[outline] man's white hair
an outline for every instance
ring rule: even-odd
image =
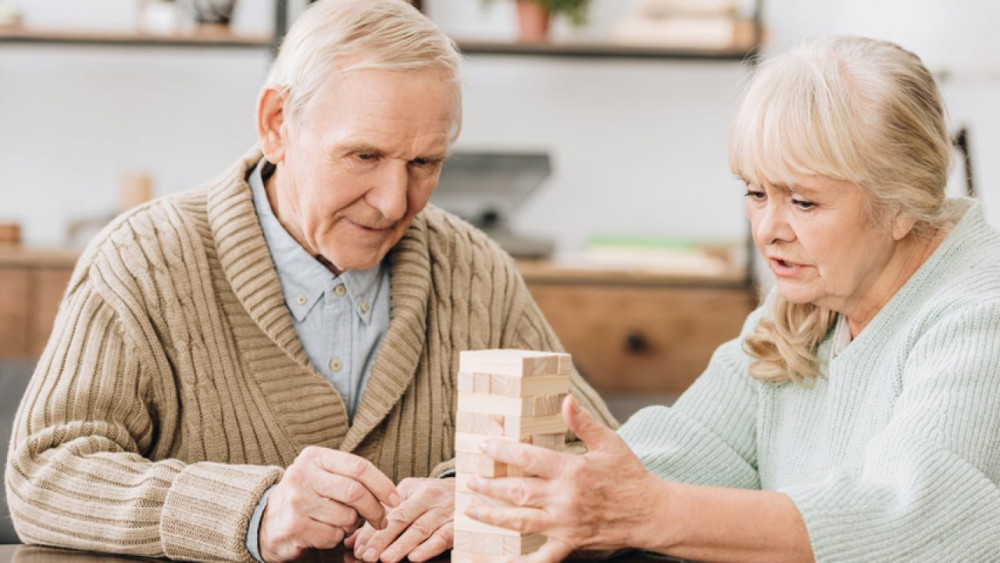
[[[425,16],[404,0],[321,0],[311,5],[300,15],[283,40],[279,53],[267,78],[266,84],[281,87],[287,95],[286,112],[293,123],[303,115],[322,88],[336,73],[359,69],[407,70],[430,69],[444,69],[454,86],[455,113],[450,134],[452,142],[457,138],[461,127],[461,91],[460,76],[461,58],[453,41]]]

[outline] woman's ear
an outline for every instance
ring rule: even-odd
[[[912,230],[917,221],[916,217],[910,213],[902,210],[897,210],[893,219],[892,228],[892,233],[894,240],[899,241],[906,237]]]
[[[257,102],[257,124],[258,142],[267,161],[273,164],[277,164],[283,159],[285,147],[287,142],[287,129],[285,125],[285,106],[287,95],[284,89],[275,85],[267,85],[260,92]]]

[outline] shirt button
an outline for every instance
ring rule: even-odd
[[[334,291],[337,296],[342,297],[346,294],[346,287],[342,284],[340,284],[335,287]]]
[[[360,309],[362,313],[366,313],[369,311],[370,307],[368,303],[364,302],[360,305]]]
[[[298,295],[296,298],[296,302],[301,305],[303,305],[307,303],[307,298],[303,295]]]
[[[333,358],[329,363],[329,368],[334,372],[339,372],[343,367],[342,363],[339,359]]]

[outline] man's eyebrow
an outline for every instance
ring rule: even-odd
[[[381,149],[372,145],[367,144],[349,145],[343,152],[346,154],[362,153],[382,155],[385,152]]]
[[[450,151],[445,151],[441,152],[433,153],[418,157],[426,160],[435,162],[446,160],[450,155]]]

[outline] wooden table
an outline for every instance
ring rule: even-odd
[[[59,563],[63,562],[78,563],[110,563],[144,561],[157,561],[152,559],[129,557],[27,545],[0,545],[0,563]],[[321,563],[355,563],[359,561],[349,554],[345,554],[342,549],[312,553],[301,561]],[[639,553],[631,553],[610,560],[622,563],[638,562],[649,563],[657,562],[662,563],[665,559],[646,556]],[[450,557],[446,554],[431,561],[441,563],[450,561]]]

